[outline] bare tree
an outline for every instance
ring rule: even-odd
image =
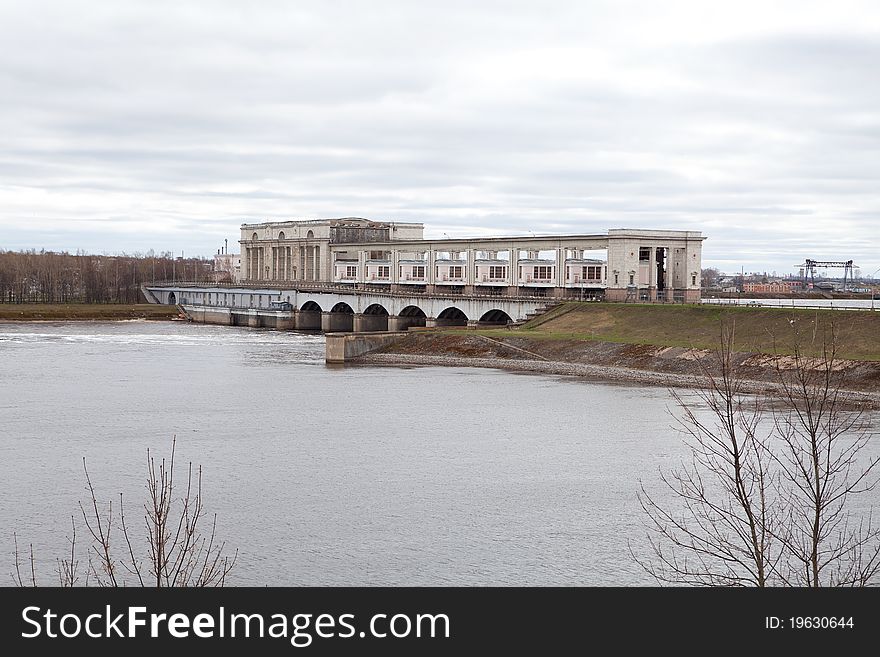
[[[786,355],[776,353],[775,370],[778,398],[769,400],[745,393],[741,368],[735,364],[733,324],[722,323],[722,337],[712,366],[703,365],[707,387],[697,392],[695,401],[675,392],[676,416],[685,435],[690,461],[669,473],[661,473],[661,482],[673,501],[661,503],[642,486],[639,498],[647,520],[650,557],[635,556],[644,569],[660,582],[701,585],[770,586],[864,586],[876,583],[880,572],[880,529],[873,524],[871,509],[854,509],[858,496],[877,488],[880,457],[865,453],[870,437],[860,404],[843,388],[845,369],[836,357],[836,336],[833,329],[821,336],[813,335],[812,356],[807,356],[799,334]]]
[[[765,438],[759,434],[764,410],[758,398],[746,394],[741,387],[743,382],[733,361],[734,327],[723,327],[720,343],[711,364],[701,363],[708,386],[696,392],[697,403],[676,392],[671,392],[681,414],[678,421],[690,452],[691,460],[661,477],[664,488],[684,504],[679,510],[665,507],[642,486],[639,501],[649,521],[652,559],[636,559],[658,581],[699,585],[764,586],[769,584],[779,559],[779,544],[773,539],[778,522],[772,499],[773,475]],[[701,404],[711,410],[707,420],[695,410]]]
[[[836,356],[836,327],[831,323],[822,341],[822,354],[818,357],[805,356],[799,340],[795,340],[791,357],[776,357],[775,367],[784,405],[775,415],[774,424],[780,448],[773,453],[781,474],[781,500],[789,515],[780,535],[789,557],[784,574],[786,582],[798,586],[864,586],[875,580],[880,570],[880,528],[873,523],[872,514],[853,514],[851,501],[859,495],[874,490],[880,479],[880,457],[863,454],[871,438],[862,405],[844,390],[846,369]]]
[[[205,514],[202,496],[202,470],[189,463],[182,483],[183,493],[177,497],[175,474],[176,439],[173,439],[170,459],[157,459],[147,450],[147,498],[143,506],[143,536],[146,543],[145,554],[139,557],[135,546],[139,542],[126,521],[123,496],[120,492],[117,515],[113,502],[100,503],[84,457],[83,466],[89,499],[79,504],[81,517],[91,540],[86,547],[88,557],[85,575],[85,585],[92,581],[99,586],[120,586],[134,584],[142,586],[171,587],[203,587],[224,585],[237,560],[237,550],[229,556],[225,543],[217,540],[217,516],[211,517],[209,529],[203,533]],[[70,544],[69,557],[57,560],[57,572],[61,586],[74,586],[79,580],[80,563],[77,557],[76,522],[72,517],[73,531],[68,540]],[[22,561],[16,539],[14,580],[20,587],[27,584],[21,573]],[[31,576],[28,584],[37,585],[32,545],[30,551]]]
[[[716,268],[709,267],[711,268],[703,268],[701,271],[701,286],[704,288],[710,288],[716,285],[721,276],[721,272]]]
[[[182,267],[196,281],[210,281],[212,263],[202,258],[172,259],[169,254],[99,255],[60,253],[34,250],[17,252],[0,250],[0,303],[144,303],[144,299],[140,287],[142,283],[170,278],[175,267]]]

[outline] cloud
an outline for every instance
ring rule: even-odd
[[[84,249],[100,252],[171,249],[210,255],[227,237],[235,243],[242,220],[349,216],[424,221],[430,236],[600,231],[619,226],[704,230],[706,263],[732,269],[789,271],[802,258],[854,259],[867,272],[880,267],[874,248],[880,211],[880,87],[874,83],[880,54],[880,10],[871,2],[736,2],[480,2],[413,3],[383,0],[375,2],[16,2],[0,5],[0,182],[0,248]]]

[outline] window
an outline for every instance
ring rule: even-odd
[[[629,285],[634,285],[634,274],[629,274]]]
[[[463,277],[463,266],[449,266],[449,278],[454,279]]]
[[[692,275],[692,286],[696,286],[696,275]]]
[[[583,266],[582,271],[582,278],[586,280],[601,280],[601,266]]]
[[[390,266],[377,266],[377,278],[390,278]]]
[[[552,276],[552,267],[548,266],[535,266],[533,269],[533,278],[539,280],[549,280]]]
[[[640,247],[639,252],[639,261],[650,261],[650,251],[651,251],[650,247]]]
[[[506,278],[506,266],[489,266],[489,279],[502,279]]]
[[[619,285],[619,276],[616,272],[614,276],[614,281],[615,285]]]
[[[285,234],[283,231],[279,233],[278,238],[280,240],[284,240],[285,238]]]
[[[412,266],[412,278],[425,278],[425,266]]]
[[[345,271],[345,278],[356,278],[357,274],[357,266],[346,266]]]

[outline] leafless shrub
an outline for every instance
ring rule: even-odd
[[[143,506],[143,517],[146,552],[139,558],[135,546],[137,542],[127,524],[122,493],[119,497],[117,518],[112,502],[100,503],[84,457],[83,464],[88,500],[79,504],[80,514],[91,541],[86,545],[88,560],[85,575],[85,585],[92,581],[99,586],[114,586],[132,585],[166,587],[196,587],[223,586],[237,559],[237,550],[229,556],[225,543],[216,539],[217,520],[216,513],[210,520],[210,529],[205,533],[202,529],[205,514],[202,495],[202,471],[189,462],[183,484],[183,494],[176,498],[175,465],[176,439],[173,439],[170,459],[157,459],[147,450],[147,498]],[[74,586],[79,580],[76,521],[72,518],[73,531],[68,540],[70,544],[69,557],[57,561],[57,570],[61,586]],[[16,538],[14,580],[18,586],[36,585],[33,547],[30,548],[31,579],[27,584],[21,573],[22,561]]]

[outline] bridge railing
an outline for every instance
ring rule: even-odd
[[[186,281],[157,281],[146,285],[149,287],[191,287],[219,289],[270,290],[293,290],[303,292],[326,293],[362,293],[391,298],[410,298],[419,296],[448,299],[518,301],[539,302],[543,300],[552,301],[563,299],[575,300],[579,298],[574,294],[560,297],[550,294],[516,295],[489,294],[434,292],[429,294],[424,291],[391,291],[384,285],[380,290],[373,286],[358,284],[341,285],[330,283],[308,282],[280,282],[276,281],[239,283],[221,283]]]

